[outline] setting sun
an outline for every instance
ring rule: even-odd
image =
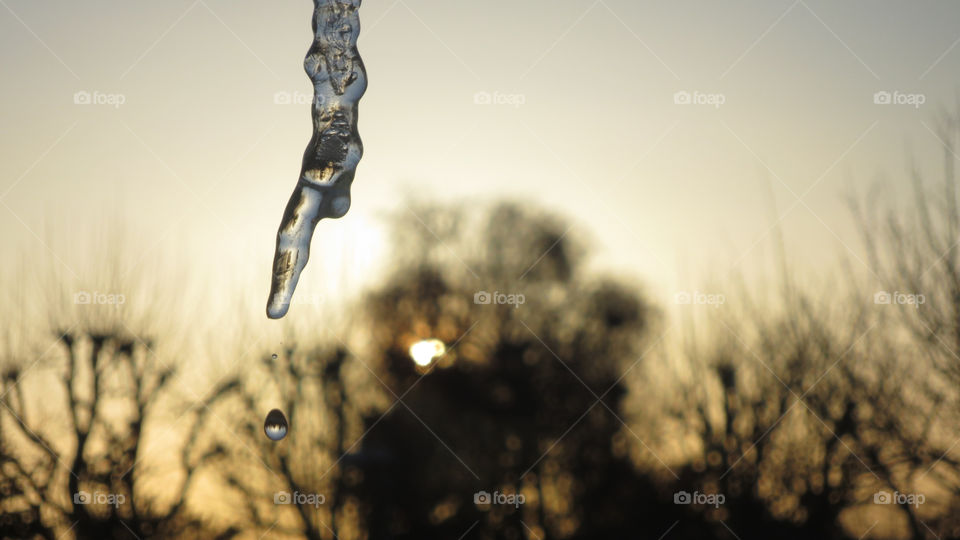
[[[443,342],[434,339],[420,341],[411,346],[409,350],[410,356],[417,365],[425,367],[431,364],[434,359],[440,357],[446,352],[446,348]]]

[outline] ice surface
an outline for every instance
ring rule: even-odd
[[[284,212],[277,238],[270,295],[267,307],[268,317],[276,319],[286,315],[301,273],[308,261],[312,236],[318,222],[324,218],[339,218],[346,214],[350,206],[350,189],[363,149],[357,126],[359,101],[367,87],[366,73],[356,46],[360,28],[358,11],[362,0],[314,0],[313,26],[315,38],[305,60],[305,68],[314,85],[313,118],[313,136],[305,152],[300,177]]]

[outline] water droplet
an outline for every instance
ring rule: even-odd
[[[288,423],[282,411],[278,409],[272,409],[266,417],[264,425],[264,431],[267,437],[274,441],[280,441],[287,435],[288,427]]]
[[[276,354],[272,354],[271,358],[273,359],[271,360],[276,360],[278,359],[278,355]]]

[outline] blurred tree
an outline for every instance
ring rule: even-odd
[[[958,270],[934,256],[956,248],[949,203],[941,214],[917,186],[919,210],[914,226],[890,217],[883,227],[861,212],[872,260],[884,289],[923,292],[928,302],[906,309],[878,307],[860,280],[852,280],[846,296],[800,291],[785,271],[778,307],[752,307],[746,286],[742,314],[723,307],[711,324],[699,325],[680,356],[646,360],[661,317],[633,285],[586,272],[587,251],[568,222],[520,205],[502,204],[492,207],[416,206],[394,223],[396,251],[384,283],[356,304],[343,341],[335,332],[290,340],[284,349],[221,379],[204,395],[183,399],[175,370],[153,354],[153,344],[130,335],[125,313],[114,309],[110,325],[86,311],[78,326],[57,334],[53,379],[42,378],[51,370],[5,361],[0,384],[0,538],[155,538],[236,536],[339,540],[696,538],[856,538],[865,533],[887,537],[959,537],[960,463],[955,447],[960,361]],[[873,504],[878,490],[931,493],[933,483],[946,494],[925,507]],[[263,417],[273,407],[284,410],[291,426],[286,440],[273,443],[263,435]],[[726,501],[717,507],[673,503],[679,491],[723,494]],[[179,426],[182,438],[161,441],[166,460],[157,467],[144,441]],[[443,342],[434,358],[411,354],[412,345]],[[523,497],[522,504],[486,504],[483,493]],[[912,248],[930,264],[901,260]],[[123,496],[119,505],[81,494]],[[871,518],[855,535],[852,523]],[[885,524],[872,528],[877,510]]]
[[[348,478],[340,464],[348,449],[348,442],[359,440],[359,411],[346,380],[348,352],[342,346],[301,348],[294,345],[277,354],[266,355],[258,367],[246,370],[246,380],[242,390],[221,404],[219,417],[228,419],[229,424],[218,433],[218,443],[230,448],[228,454],[217,464],[223,494],[247,512],[234,514],[236,526],[270,535],[301,538],[349,540],[362,537],[354,502],[349,499],[349,485],[356,480]],[[288,435],[279,442],[270,441],[263,433],[263,424],[267,411],[278,407],[285,413],[289,424]]]
[[[844,324],[837,324],[824,309],[812,307],[808,298],[798,297],[784,305],[785,318],[750,316],[734,321],[732,316],[718,315],[717,334],[700,334],[698,343],[711,343],[708,351],[697,351],[691,343],[687,350],[691,373],[683,390],[664,406],[665,417],[656,422],[667,438],[691,441],[680,484],[685,490],[722,494],[726,500],[720,508],[701,508],[705,515],[717,522],[717,536],[725,536],[724,528],[748,536],[788,538],[849,538],[840,516],[847,510],[873,503],[873,494],[885,482],[887,469],[895,466],[896,445],[880,423],[887,417],[886,403],[893,407],[898,400],[889,396],[898,366],[862,361],[879,348],[864,339],[871,331],[864,318],[844,310],[850,305],[842,302]]]
[[[902,375],[876,407],[884,412],[883,421],[885,432],[901,451],[882,453],[896,463],[888,469],[886,480],[892,488],[929,489],[931,483],[946,494],[945,508],[953,507],[960,492],[960,457],[956,443],[957,425],[960,419],[960,252],[960,193],[957,180],[956,161],[960,145],[960,107],[959,103],[941,116],[933,131],[942,147],[942,179],[934,184],[925,179],[926,173],[919,163],[911,163],[907,185],[912,191],[912,198],[902,206],[895,206],[902,198],[875,190],[865,197],[850,196],[849,203],[859,224],[874,287],[857,286],[860,296],[874,305],[873,319],[886,337],[885,357],[899,359]],[[939,517],[920,517],[916,508],[902,504],[898,509],[906,518],[916,539],[930,532],[938,535],[960,537],[960,513],[946,511]]]
[[[502,204],[485,213],[454,208],[419,207],[395,223],[399,264],[385,286],[368,297],[364,305],[372,335],[372,362],[393,405],[386,413],[367,417],[369,431],[351,465],[360,470],[364,481],[356,492],[364,501],[372,538],[459,538],[468,533],[470,538],[620,538],[636,525],[638,512],[651,530],[667,531],[678,513],[668,492],[656,497],[653,484],[630,465],[625,447],[634,436],[621,419],[625,374],[639,359],[639,346],[655,315],[634,288],[614,281],[591,278],[583,269],[585,251],[560,220],[517,205]],[[447,352],[424,367],[412,361],[409,350],[415,342],[437,338],[446,344]],[[474,504],[476,492],[524,495],[524,505]]]
[[[192,427],[177,461],[180,476],[171,504],[162,503],[163,495],[147,490],[152,475],[143,472],[143,432],[158,415],[158,404],[171,393],[167,390],[174,374],[173,368],[157,364],[151,353],[150,344],[117,329],[111,332],[71,330],[57,332],[57,343],[62,346],[63,360],[53,385],[47,386],[39,401],[28,401],[24,387],[24,372],[10,362],[0,384],[0,402],[3,406],[3,429],[0,441],[4,462],[0,484],[12,486],[0,494],[3,508],[20,508],[18,522],[9,530],[24,538],[36,535],[60,537],[68,532],[79,538],[176,538],[218,535],[229,538],[235,531],[223,530],[218,533],[186,510],[185,504],[199,470],[222,450],[217,448],[204,453],[194,452],[194,442],[200,439],[197,432],[210,405],[232,389],[229,383],[216,388],[204,401],[183,415]],[[43,421],[44,417],[66,418],[66,432],[57,431],[57,425]]]

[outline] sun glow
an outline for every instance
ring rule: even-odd
[[[420,341],[412,345],[409,350],[409,354],[415,363],[420,366],[425,367],[431,364],[434,359],[443,355],[446,351],[444,343],[435,339],[429,339]]]

